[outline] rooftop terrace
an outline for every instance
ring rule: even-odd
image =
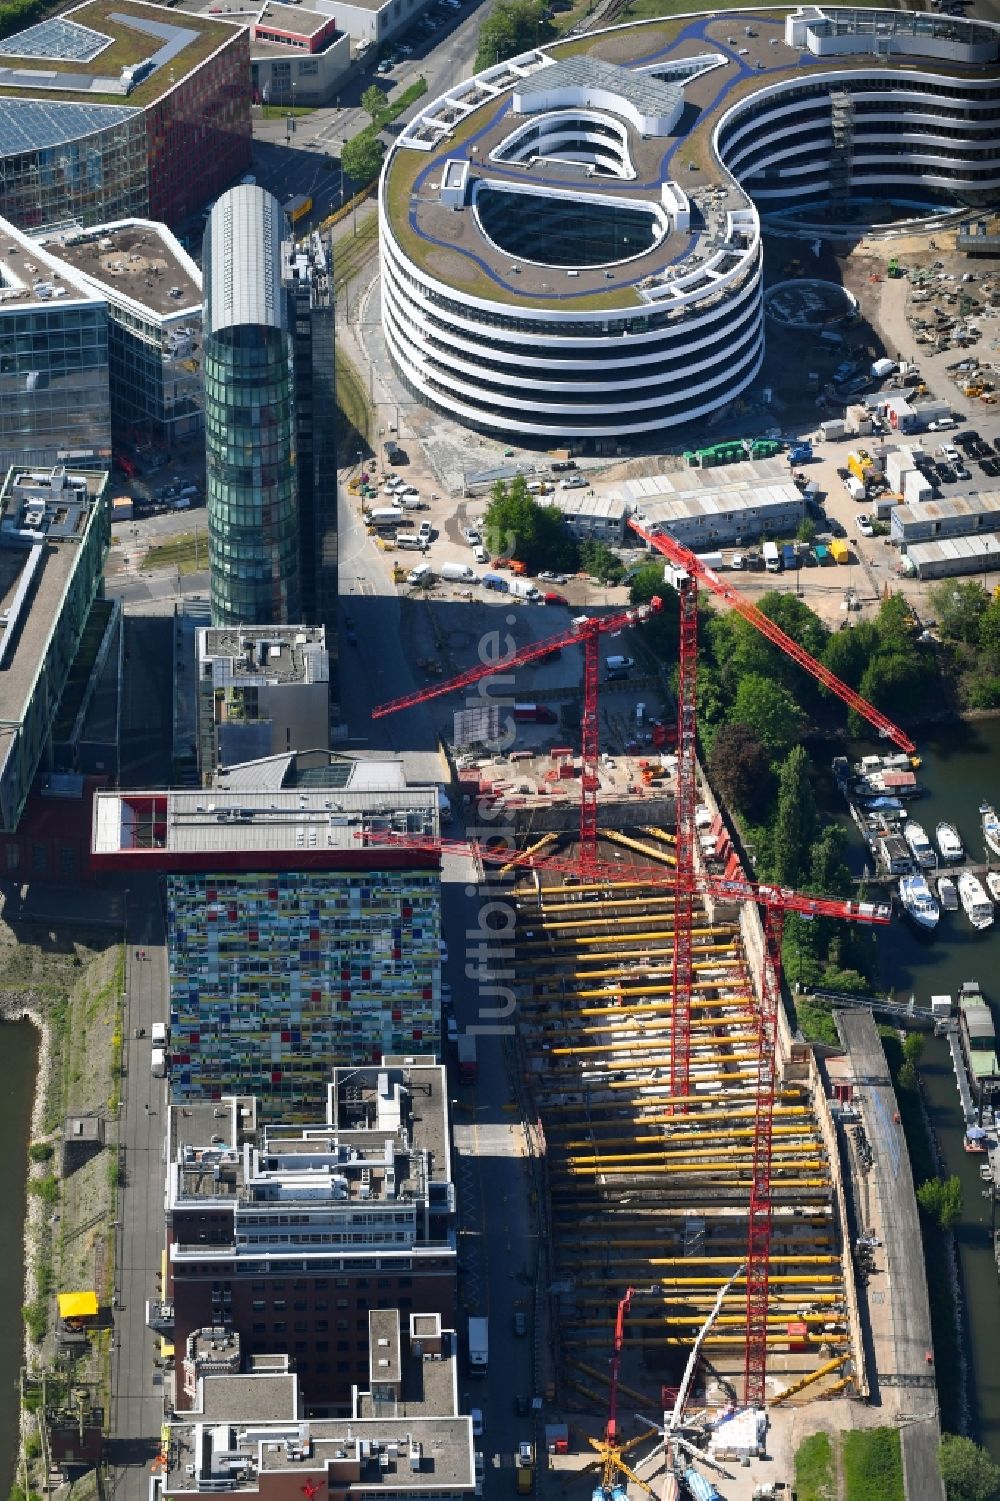
[[[129,110],[150,104],[176,85],[243,28],[224,20],[175,12],[136,0],[88,0],[60,17],[57,24],[47,21],[5,38],[0,56],[0,104],[5,97],[27,98],[40,92],[54,96],[48,102],[54,132],[60,132],[64,104],[96,104],[127,98]],[[0,155],[18,149],[10,132],[18,130],[18,115],[4,111],[0,113]],[[79,119],[58,138],[82,132]],[[100,111],[94,111],[94,130],[105,122]]]
[[[162,316],[194,312],[200,320],[202,299],[201,277],[197,267],[166,227],[148,220],[130,220],[102,226],[76,234],[62,232],[44,241],[55,256],[108,291],[111,297],[126,297]]]

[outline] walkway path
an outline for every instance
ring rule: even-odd
[[[872,1229],[882,1248],[876,1255],[883,1266],[868,1282],[867,1308],[879,1370],[870,1374],[872,1390],[885,1413],[885,1422],[900,1427],[907,1501],[943,1501],[944,1493],[935,1462],[940,1435],[935,1374],[933,1364],[930,1318],[921,1236],[909,1158],[884,1051],[872,1015],[858,1012],[837,1012],[837,1026],[852,1068],[855,1092],[873,1155],[873,1179],[870,1197]],[[859,1287],[859,1300],[864,1304],[865,1290]]]

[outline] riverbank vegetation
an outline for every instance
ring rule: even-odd
[[[931,591],[931,601],[941,641],[944,673],[957,697],[958,707],[973,710],[992,710],[1000,708],[1000,595],[990,594],[975,580],[962,581],[949,579],[942,582]]]
[[[945,1433],[942,1439],[939,1451],[938,1462],[948,1501],[1000,1501],[1000,1469],[988,1452],[967,1438]]]
[[[23,1312],[26,1339],[25,1368],[27,1378],[54,1371],[55,1294],[61,1289],[94,1288],[102,1305],[109,1305],[114,1285],[114,1198],[104,1158],[117,1154],[117,1120],[123,1048],[122,1007],[125,978],[124,955],[120,946],[92,947],[66,929],[0,923],[0,1014],[12,1018],[30,1014],[42,1030],[31,1141],[27,1151],[26,1293]],[[110,1334],[104,1329],[95,1331],[67,1377],[93,1386],[98,1403],[108,1401]],[[61,1151],[66,1117],[97,1117],[103,1121],[103,1145],[64,1174]],[[26,1493],[45,1480],[25,1453],[19,1473]]]

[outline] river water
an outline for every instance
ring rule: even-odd
[[[960,1176],[964,1191],[964,1214],[956,1235],[966,1302],[967,1379],[972,1431],[1000,1463],[1000,1363],[996,1355],[1000,1324],[1000,1287],[990,1242],[990,1204],[982,1197],[979,1167],[982,1157],[963,1151],[964,1126],[948,1049],[941,1039],[928,1039],[920,1066],[924,1094],[946,1172]],[[960,911],[943,915],[934,935],[923,934],[902,916],[877,934],[878,990],[904,1001],[915,995],[918,1006],[929,1007],[931,994],[955,994],[964,980],[977,979],[1000,1024],[1000,910],[993,928],[978,934]],[[942,819],[955,823],[971,858],[985,859],[978,805],[985,798],[1000,809],[1000,719],[916,735],[923,764],[917,775],[930,794],[914,804],[914,815],[932,837],[935,824]],[[864,847],[854,825],[850,824],[856,868],[864,863]],[[857,750],[871,752],[870,744]]]
[[[0,1200],[6,1207],[0,1218],[0,1495],[6,1496],[14,1479],[18,1441],[19,1402],[16,1395],[23,1356],[24,1327],[22,1315],[24,1269],[23,1260],[23,1239],[26,1202],[27,1151],[38,1060],[38,1034],[30,1022],[0,1023],[4,1063],[0,1084],[0,1139],[4,1144],[0,1165]]]

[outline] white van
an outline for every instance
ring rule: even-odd
[[[772,541],[764,541],[762,548],[762,554],[766,571],[772,573],[781,573],[781,559],[777,545]]]
[[[446,562],[441,567],[440,572],[443,580],[453,582],[472,582],[476,576],[473,568],[468,564],[456,562]]]
[[[153,1022],[151,1030],[151,1040],[153,1047],[165,1048],[168,1038],[168,1030],[166,1024],[162,1022]]]
[[[432,575],[432,570],[430,564],[424,563],[414,568],[407,576],[407,583],[411,585],[420,584],[429,580]]]
[[[606,672],[609,679],[626,677],[635,665],[634,659],[628,656],[612,655],[607,658],[605,664]]]

